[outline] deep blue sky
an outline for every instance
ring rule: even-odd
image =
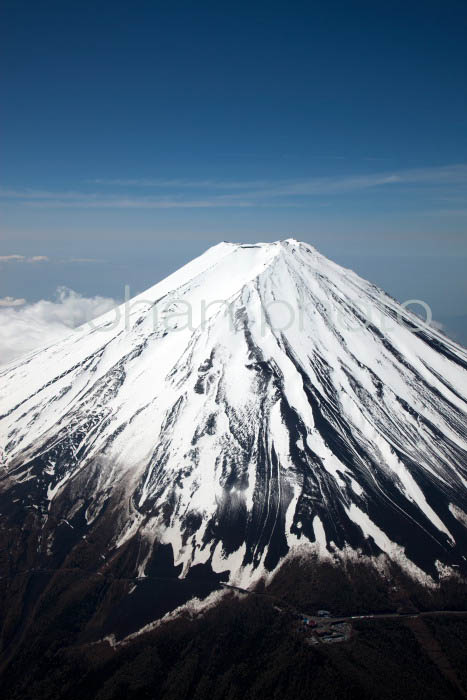
[[[37,267],[1,262],[0,294],[38,298],[51,293],[54,284],[67,283],[85,294],[100,292],[118,296],[127,280],[137,289],[151,283],[218,240],[274,240],[292,235],[310,242],[337,261],[349,265],[398,296],[429,297],[442,314],[466,312],[465,264],[467,256],[467,3],[463,0],[366,2],[355,0],[308,2],[208,2],[3,0],[1,13],[2,111],[1,203],[2,207],[0,255],[47,255],[53,263]],[[103,263],[62,263],[71,258],[98,258]]]

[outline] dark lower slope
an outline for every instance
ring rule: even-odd
[[[31,646],[29,653],[22,655],[3,677],[3,686],[11,700],[121,700],[143,700],[150,697],[159,700],[259,700],[267,697],[275,700],[327,698],[368,700],[378,698],[399,700],[420,697],[430,700],[448,700],[465,697],[465,678],[451,680],[434,661],[405,621],[361,622],[357,625],[352,640],[341,645],[309,646],[299,628],[291,622],[287,614],[278,613],[266,597],[251,596],[241,600],[229,598],[194,621],[177,619],[115,651],[106,643],[99,645],[49,645],[42,649],[44,642]],[[457,641],[465,647],[467,640],[467,621],[455,620]],[[456,668],[456,649],[442,642],[444,654],[452,668]],[[438,623],[433,621],[435,632]]]
[[[383,574],[364,559],[358,560],[351,559],[342,561],[337,565],[331,561],[321,561],[316,558],[304,560],[296,559],[284,562],[268,586],[267,593],[288,602],[300,610],[327,609],[337,616],[355,615],[416,610],[420,611],[441,610],[467,610],[467,580],[459,576],[448,577],[440,581],[437,586],[427,586],[412,578],[394,562],[388,562]]]
[[[10,700],[51,700],[143,698],[189,700],[221,699],[304,698],[461,698],[460,649],[467,649],[466,618],[431,618],[426,621],[444,654],[441,666],[406,618],[357,622],[351,641],[333,645],[309,646],[293,611],[312,612],[323,606],[337,615],[373,612],[454,609],[467,605],[466,586],[458,580],[448,580],[438,589],[427,589],[394,566],[384,577],[364,562],[344,562],[339,566],[316,560],[290,562],[282,566],[266,590],[259,585],[255,593],[235,595],[228,591],[218,605],[192,620],[183,615],[114,649],[102,638],[113,631],[119,639],[195,595],[202,598],[219,585],[199,570],[197,577],[179,581],[169,548],[157,548],[150,566],[151,577],[139,584],[130,575],[136,543],[132,542],[107,566],[107,573],[77,568],[80,562],[75,552],[74,568],[16,574],[0,580],[2,630],[1,635],[0,684]]]

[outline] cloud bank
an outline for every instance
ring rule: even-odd
[[[57,291],[55,301],[43,300],[30,304],[26,304],[24,299],[15,299],[11,297],[0,298],[0,365],[4,365],[13,360],[39,347],[49,345],[68,335],[70,331],[114,308],[117,302],[113,299],[99,296],[87,298],[69,289],[61,287]]]

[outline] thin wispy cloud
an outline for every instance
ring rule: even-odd
[[[253,201],[240,200],[235,197],[224,197],[204,199],[180,199],[141,197],[126,197],[122,198],[116,197],[88,197],[84,196],[80,199],[75,201],[61,200],[57,192],[56,199],[51,199],[47,201],[24,200],[24,205],[40,208],[80,208],[93,209],[98,208],[127,209],[175,209],[233,207],[250,207],[255,205]]]
[[[425,215],[430,216],[436,215],[438,216],[467,217],[467,208],[459,209],[439,209],[426,212],[425,211]]]
[[[95,258],[90,258],[83,257],[79,258],[71,258],[60,260],[60,262],[65,263],[100,263],[104,262],[104,260]]]
[[[90,184],[123,187],[174,189],[190,189],[232,190],[265,187],[271,185],[270,181],[265,180],[235,181],[224,181],[212,179],[205,179],[195,180],[180,178],[165,179],[160,178],[120,179],[104,179],[100,178],[86,181]]]
[[[456,183],[467,184],[467,164],[458,164],[446,166],[402,170],[396,171],[359,175],[316,177],[297,180],[259,180],[235,181],[206,179],[202,180],[176,179],[96,179],[88,182],[109,186],[151,188],[186,188],[234,190],[252,190],[255,195],[259,193],[290,194],[315,193],[319,194],[324,191],[328,193],[362,189],[398,183],[406,184],[427,183],[439,184],[448,183]]]
[[[48,256],[40,255],[32,256],[28,257],[23,255],[15,254],[5,255],[0,256],[0,262],[13,263],[37,263],[48,262],[49,260]]]
[[[56,198],[58,194],[61,200],[78,200],[83,197],[83,193],[70,191],[53,192],[30,188],[17,189],[0,187],[0,199],[23,200],[27,199],[38,200],[48,200]],[[96,196],[91,194],[85,195],[88,197]]]
[[[9,255],[0,255],[0,263],[24,263],[28,264],[45,263],[61,263],[65,264],[84,263],[100,263],[105,262],[101,259],[93,258],[73,258],[75,257],[60,259],[52,259],[48,256],[44,255],[26,256],[18,254],[11,254]]]
[[[23,255],[13,254],[11,255],[6,255],[0,256],[0,262],[21,262],[25,260],[25,258]]]
[[[415,187],[437,189],[439,195],[445,187],[467,189],[467,164],[452,165],[353,175],[317,177],[293,180],[247,180],[243,181],[174,179],[97,179],[92,182],[105,190],[99,192],[78,192],[74,191],[58,192],[28,189],[0,189],[0,199],[15,201],[30,207],[55,208],[173,209],[231,207],[293,206],[302,205],[304,198],[343,194],[374,189],[408,188]],[[145,194],[134,194],[136,188],[146,189]],[[121,193],[121,188],[131,189],[133,193]],[[108,193],[108,187],[114,187],[118,190]],[[198,190],[200,196],[193,196],[193,190]]]

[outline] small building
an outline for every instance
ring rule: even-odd
[[[348,628],[348,627],[347,623],[343,622],[338,622],[336,623],[331,623],[331,626],[333,630],[338,631],[343,631],[345,632]]]

